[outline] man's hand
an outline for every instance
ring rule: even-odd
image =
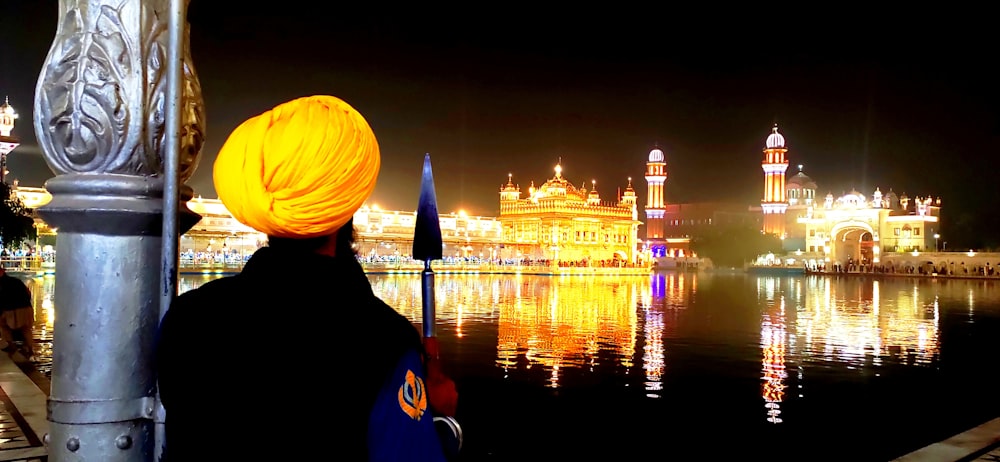
[[[455,416],[457,405],[458,395],[455,383],[442,372],[439,356],[439,346],[436,338],[424,338],[424,344],[427,355],[427,378],[426,382],[429,404],[435,416]]]

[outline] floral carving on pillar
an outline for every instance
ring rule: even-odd
[[[166,65],[168,31],[166,21],[167,1],[103,0],[60,0],[57,33],[38,81],[35,104],[35,131],[49,167],[57,174],[78,173],[107,173],[150,176],[161,174],[165,133]],[[193,66],[185,29],[184,39],[179,179],[183,182],[193,174],[204,139],[205,110],[199,81]]]

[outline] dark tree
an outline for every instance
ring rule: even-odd
[[[36,233],[31,209],[27,208],[16,195],[10,184],[0,183],[0,242],[4,248],[15,248],[19,246],[26,240],[34,240]]]
[[[733,267],[742,268],[745,263],[754,260],[757,256],[769,253],[783,254],[781,240],[775,235],[761,233],[760,229],[748,224],[734,224],[730,225],[721,225],[693,238],[691,245],[693,250],[701,257],[708,257],[716,267]]]

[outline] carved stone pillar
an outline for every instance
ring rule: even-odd
[[[55,288],[55,320],[51,390],[47,412],[52,432],[45,437],[51,461],[153,461],[154,454],[155,372],[153,362],[155,335],[159,319],[161,231],[165,121],[168,0],[59,0],[59,24],[36,88],[34,127],[46,161],[56,175],[45,184],[53,199],[37,211],[50,226],[58,229]],[[200,86],[191,62],[185,30],[179,182],[185,182],[195,170],[204,138],[204,108]],[[185,206],[193,191],[183,185],[177,219],[181,233],[191,228],[200,218]]]

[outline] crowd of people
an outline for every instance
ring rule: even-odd
[[[834,261],[829,267],[822,263],[806,266],[807,272],[822,273],[863,273],[897,275],[930,276],[1000,278],[1000,260],[995,265],[989,262],[968,264],[964,261],[934,262],[930,261],[918,262],[897,262],[893,261],[874,263],[866,259],[856,260],[849,258],[846,264]]]

